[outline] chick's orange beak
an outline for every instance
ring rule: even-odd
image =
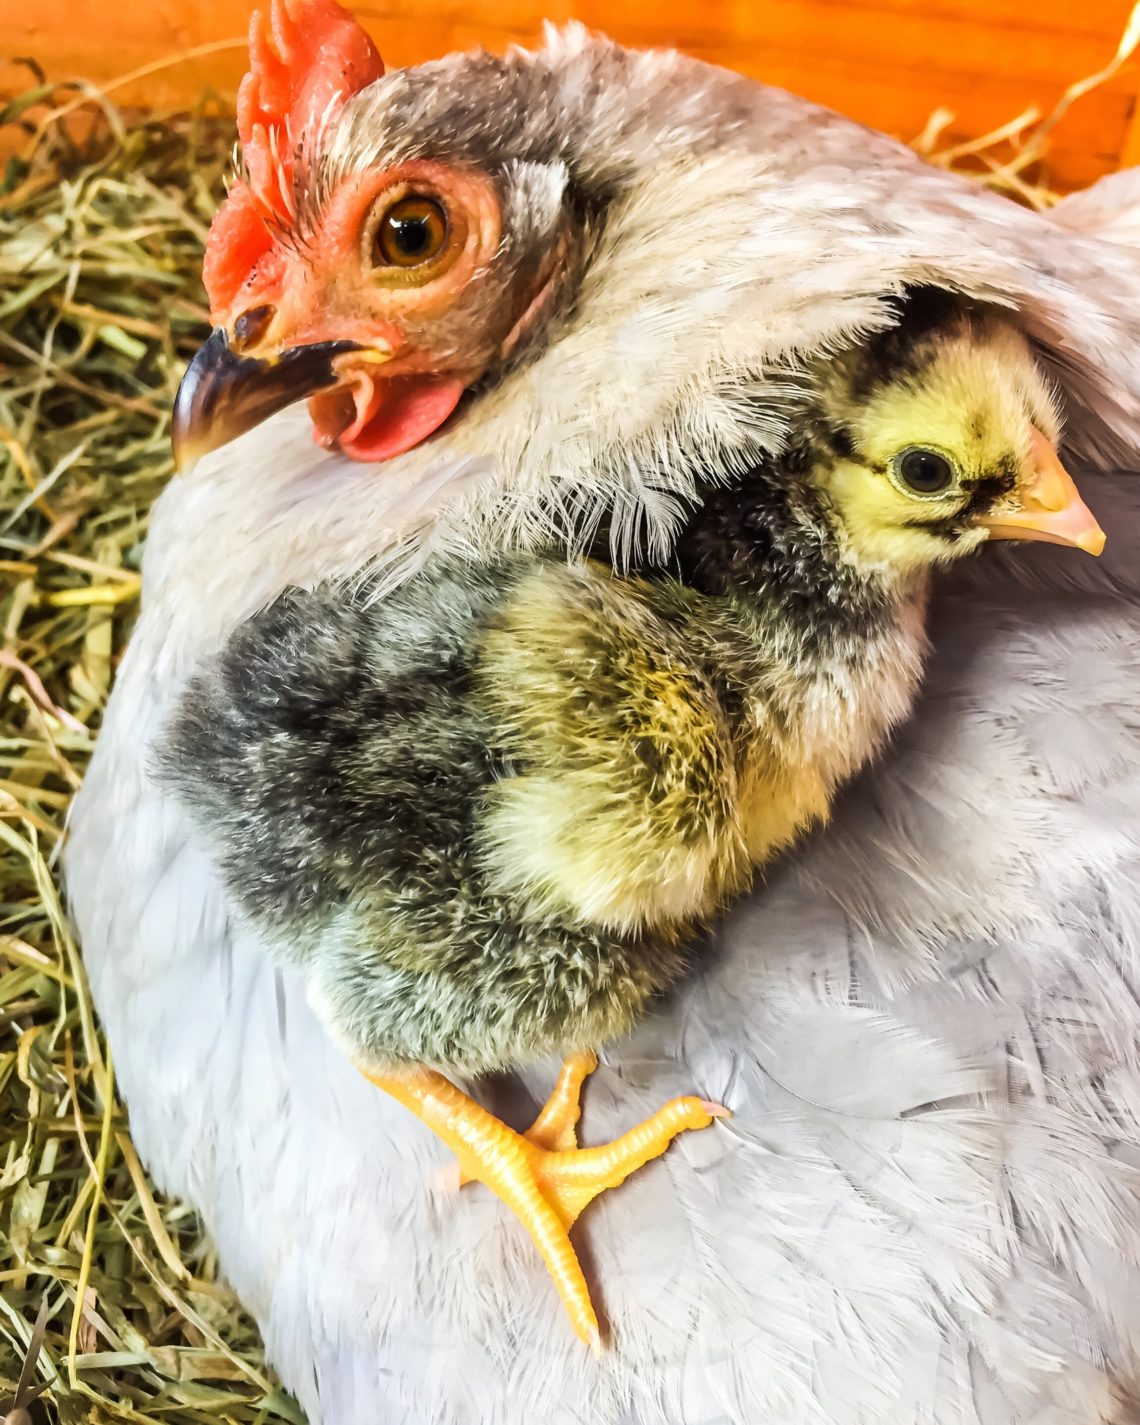
[[[1038,430],[1033,431],[1031,452],[1032,470],[1019,484],[1013,496],[1017,504],[978,519],[976,523],[987,529],[990,539],[1024,539],[1073,546],[1095,556],[1101,555],[1107,537],[1081,497],[1073,480],[1061,463],[1051,442]]]

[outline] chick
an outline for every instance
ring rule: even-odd
[[[234,901],[274,955],[302,967],[317,1011],[363,1072],[419,1115],[459,1156],[463,1177],[485,1181],[521,1218],[544,1256],[579,1335],[597,1345],[599,1328],[567,1231],[591,1199],[655,1156],[683,1129],[706,1126],[722,1109],[696,1097],[676,1099],[626,1136],[598,1149],[575,1148],[579,1092],[597,1046],[623,1031],[685,971],[691,937],[775,854],[827,814],[837,788],[871,756],[910,707],[922,674],[925,595],[931,571],[998,537],[1044,538],[1099,553],[1104,537],[1057,459],[1058,411],[1026,340],[1008,318],[942,295],[916,293],[891,330],[804,374],[800,436],[784,457],[709,495],[679,534],[676,573],[622,579],[598,561],[515,555],[485,566],[444,562],[381,601],[332,586],[291,592],[239,630],[221,656],[190,682],[162,745],[162,776],[184,802],[219,863]],[[503,1126],[445,1078],[508,1069],[553,1052],[569,1056],[551,1100],[525,1135]]]

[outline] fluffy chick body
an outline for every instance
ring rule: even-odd
[[[466,1073],[482,1072],[604,1041],[627,1029],[649,1000],[683,973],[686,932],[747,883],[751,870],[826,810],[834,786],[905,710],[920,670],[921,622],[905,610],[845,658],[821,658],[791,622],[782,631],[792,658],[757,657],[757,634],[740,611],[687,595],[678,584],[616,582],[605,567],[525,558],[481,570],[455,565],[419,578],[386,600],[355,608],[331,591],[291,594],[238,633],[213,674],[193,684],[175,724],[167,757],[200,822],[210,828],[231,891],[274,953],[305,965],[323,1015],[354,1055],[376,1064],[425,1063]],[[697,652],[697,631],[717,662]]]
[[[618,578],[604,563],[519,555],[482,566],[445,561],[381,600],[331,587],[291,592],[238,631],[217,661],[190,684],[164,743],[163,771],[209,836],[234,899],[274,953],[304,965],[321,1015],[355,1059],[387,1068],[424,1063],[461,1074],[490,1071],[597,1044],[621,1032],[684,971],[691,934],[797,835],[826,817],[836,789],[876,751],[913,702],[925,652],[923,614],[930,567],[971,551],[985,536],[972,517],[1012,496],[1035,427],[1056,438],[1056,415],[1024,339],[1001,319],[944,302],[911,304],[896,332],[809,374],[800,443],[729,489],[710,489],[677,541],[679,574]],[[957,471],[953,488],[921,498],[899,486],[896,456],[924,439]]]
[[[625,1028],[638,1008],[683,968],[680,950],[563,916],[538,912],[527,896],[498,890],[485,864],[479,819],[487,793],[512,771],[502,724],[477,692],[481,638],[524,572],[522,566],[449,568],[424,575],[385,600],[354,607],[336,590],[289,594],[238,633],[211,674],[193,684],[172,731],[165,758],[200,821],[211,828],[215,849],[237,901],[275,953],[305,965],[322,1015],[354,1055],[375,1063],[425,1063],[473,1073],[531,1059],[552,1048],[589,1043]]]

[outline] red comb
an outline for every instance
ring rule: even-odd
[[[235,182],[210,227],[202,275],[214,314],[228,310],[253,268],[273,244],[268,224],[289,225],[294,217],[293,180],[297,149],[337,104],[383,75],[383,61],[369,37],[352,15],[333,0],[270,0],[269,12],[254,12],[250,32],[250,69],[238,89],[237,122],[246,177]]]

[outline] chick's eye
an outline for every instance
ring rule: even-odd
[[[926,495],[938,494],[949,489],[954,482],[955,474],[952,464],[946,457],[934,451],[918,448],[914,448],[903,453],[895,464],[899,481],[915,493]]]
[[[437,257],[444,247],[448,236],[448,220],[445,210],[436,199],[420,196],[410,196],[400,200],[390,207],[379,222],[374,242],[374,259],[377,265],[407,268],[420,266]]]

